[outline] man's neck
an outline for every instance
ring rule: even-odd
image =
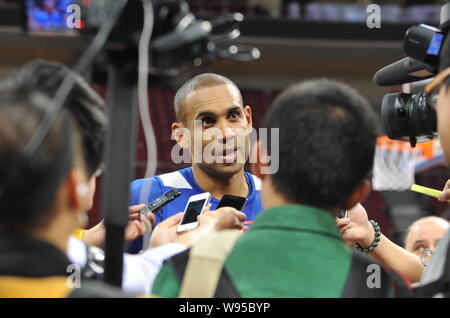
[[[264,208],[265,210],[276,207],[295,204],[300,204],[293,201],[289,200],[284,196],[280,194],[271,188],[266,187],[263,191],[264,191],[263,196],[263,202]],[[342,211],[338,209],[326,209],[318,207],[311,206],[311,207],[323,210],[329,212],[331,215],[336,216]]]
[[[234,195],[236,196],[247,197],[249,193],[249,187],[243,170],[234,175],[229,178],[225,178],[213,176],[208,174],[199,167],[193,164],[193,173],[196,183],[203,189],[207,192],[211,193],[212,197],[220,199],[223,195],[228,194]]]
[[[280,193],[276,190],[272,180],[269,176],[265,176],[267,177],[263,179],[263,183],[261,195],[263,206],[265,210],[272,208],[287,205],[300,204],[288,199],[285,195]],[[334,209],[330,210],[324,210],[329,212],[335,216],[340,212],[339,209]]]
[[[53,222],[45,227],[37,229],[32,232],[32,236],[35,238],[48,243],[54,246],[60,250],[65,254],[67,254],[67,243],[70,236],[74,230],[72,225],[66,224],[62,222]]]

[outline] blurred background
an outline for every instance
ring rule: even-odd
[[[150,110],[157,140],[158,158],[158,174],[180,169],[169,157],[174,143],[171,139],[170,126],[175,119],[173,108],[173,99],[176,89],[188,79],[199,73],[212,72],[226,76],[235,82],[242,92],[244,103],[252,107],[255,127],[259,127],[261,120],[272,101],[282,89],[296,82],[309,78],[328,77],[343,81],[354,87],[369,100],[375,111],[379,114],[382,98],[388,92],[400,91],[401,87],[382,88],[373,84],[372,78],[377,70],[405,56],[402,49],[404,35],[409,26],[420,23],[438,26],[441,6],[445,1],[419,0],[338,1],[326,0],[188,0],[188,4],[198,18],[208,19],[227,12],[240,12],[246,17],[240,28],[241,36],[233,41],[237,44],[250,44],[260,49],[262,58],[253,62],[241,63],[236,61],[222,60],[196,67],[187,67],[175,76],[150,76],[149,96]],[[78,34],[56,32],[57,24],[48,24],[49,33],[43,35],[38,32],[25,34],[15,25],[20,12],[17,7],[21,0],[0,0],[0,79],[30,60],[38,57],[58,61],[71,67],[87,44],[86,39]],[[448,204],[443,204],[434,199],[408,191],[374,191],[364,204],[370,217],[378,221],[384,234],[400,244],[407,226],[421,216],[438,215],[448,219],[450,215]],[[450,173],[439,159],[416,170],[416,183],[436,189],[442,189]],[[137,126],[137,150],[133,166],[136,178],[143,176],[146,165],[146,149],[141,126]],[[366,22],[369,15],[366,8],[373,3],[381,7],[381,28],[370,29]],[[103,97],[106,93],[105,74],[94,68],[89,79]],[[99,221],[99,195],[101,191],[97,191],[97,199],[90,217],[90,225]],[[39,5],[65,6],[68,2],[63,0],[37,1]],[[89,5],[96,0],[83,0],[83,5]]]

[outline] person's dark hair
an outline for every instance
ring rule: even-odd
[[[99,167],[103,159],[104,143],[106,131],[107,121],[105,104],[102,99],[88,84],[81,76],[73,72],[63,65],[58,63],[42,60],[34,60],[24,66],[0,86],[0,92],[2,88],[19,88],[26,92],[38,91],[46,95],[52,99],[63,80],[68,74],[76,79],[75,84],[64,104],[64,107],[72,116],[79,129],[82,140],[83,150],[83,155],[85,160],[88,176],[92,175]]]
[[[229,79],[221,75],[213,73],[204,73],[196,76],[192,78],[180,87],[176,93],[174,100],[174,105],[175,109],[176,117],[178,121],[183,122],[185,118],[183,110],[187,98],[190,93],[196,90],[203,88],[220,85],[230,85],[235,88],[240,100],[242,107],[242,97],[240,91],[236,85]]]
[[[447,36],[442,46],[440,54],[439,72],[440,72],[449,67],[450,67],[450,36]],[[450,87],[450,77],[448,77],[444,82],[447,88]]]
[[[356,91],[350,87],[332,80],[321,79],[302,82],[289,88],[276,98],[265,118],[263,126],[269,129],[279,127],[279,170],[271,176],[276,190],[288,199],[296,203],[308,205],[326,209],[337,208],[341,205],[371,171],[373,164],[376,139],[378,132],[377,120],[373,111],[367,101]],[[267,147],[270,151],[270,142]]]
[[[48,108],[51,107],[50,100],[43,95],[38,93],[26,92],[22,90],[2,90],[0,96],[0,232],[25,234],[35,228],[45,225],[51,216],[51,208],[56,194],[72,165],[74,156],[73,147],[76,138],[73,138],[72,132],[74,128],[67,113],[63,108],[37,151],[30,157],[24,158],[24,148],[26,144],[35,133],[37,128]]]

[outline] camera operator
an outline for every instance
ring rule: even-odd
[[[434,96],[435,98],[429,98],[430,104],[437,112],[437,127],[445,158],[446,164],[450,166],[450,70],[450,37],[447,37],[440,52],[439,74],[434,79],[425,89],[425,93],[430,97]],[[424,271],[424,267],[419,257],[407,251],[394,243],[382,235],[378,246],[369,254],[376,259],[388,267],[406,275],[413,282],[418,282],[421,278]],[[340,219],[337,222],[343,237],[349,243],[358,243],[364,247],[370,246],[374,240],[374,229],[368,221],[367,214],[364,208],[360,204],[353,209],[349,211],[348,218]],[[449,270],[443,268],[445,258],[448,257],[448,249],[450,238],[450,230],[446,234],[442,239],[422,278],[421,285],[434,281],[440,276],[443,270]],[[442,193],[439,198],[440,201],[446,201],[450,200],[450,181],[447,181]]]

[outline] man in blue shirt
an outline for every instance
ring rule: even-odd
[[[192,163],[191,167],[170,173],[145,179],[139,179],[131,182],[131,205],[150,202],[173,187],[177,188],[183,193],[156,213],[156,224],[172,215],[183,211],[190,196],[205,192],[210,192],[212,196],[211,203],[211,209],[215,209],[222,196],[226,194],[247,197],[248,201],[243,211],[248,216],[244,224],[244,230],[248,229],[256,216],[262,209],[260,197],[260,179],[243,170],[250,151],[249,134],[252,128],[251,110],[249,106],[244,106],[240,92],[236,85],[226,77],[210,73],[204,73],[196,76],[187,82],[177,91],[174,101],[177,122],[172,124],[172,133],[181,150],[190,152],[188,156]],[[138,239],[129,246],[129,252],[137,252],[142,249],[142,239]]]

